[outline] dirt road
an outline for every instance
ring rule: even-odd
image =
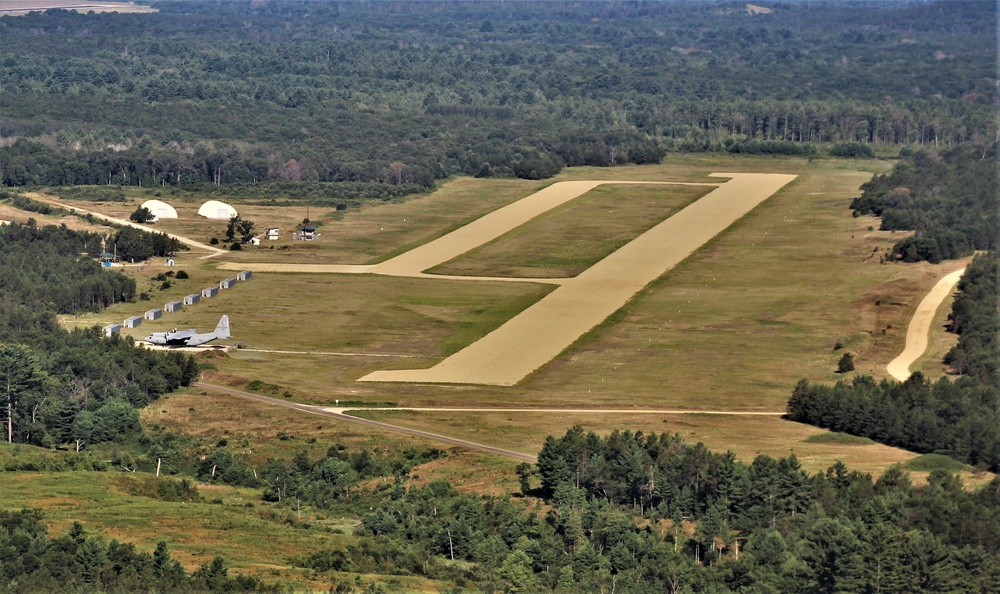
[[[84,214],[89,214],[96,218],[111,222],[119,225],[132,227],[149,232],[158,232],[154,229],[150,229],[147,225],[142,225],[131,221],[108,216],[95,211],[90,211],[68,204],[55,200],[50,197],[36,192],[27,193],[27,196],[33,199],[50,205]],[[167,233],[165,234],[183,244],[196,249],[210,252],[206,255],[199,258],[201,259],[208,259],[228,252],[175,234]]]
[[[343,413],[341,409],[328,409],[321,407],[297,403],[201,382],[194,382],[192,386],[204,389],[227,394],[241,398],[249,399],[264,403],[298,410],[307,413],[332,418],[343,421],[414,436],[461,447],[485,452],[532,463],[536,462],[536,457],[528,454],[432,433],[352,416]]]
[[[907,328],[905,347],[902,353],[890,362],[887,366],[887,372],[894,378],[900,381],[905,381],[911,374],[910,367],[927,349],[933,319],[938,309],[947,297],[951,294],[966,269],[962,268],[943,277],[937,283],[919,304]]]
[[[194,382],[194,387],[257,401],[262,403],[294,409],[305,413],[317,415],[394,432],[410,435],[465,448],[486,452],[524,461],[535,462],[537,457],[531,455],[484,444],[353,416],[345,413],[351,410],[369,410],[435,412],[499,412],[536,414],[541,413],[648,414],[697,414],[763,416],[782,416],[784,411],[720,411],[624,409],[620,410],[584,409],[496,408],[426,408],[416,407],[368,408],[324,407],[302,404],[202,382]]]

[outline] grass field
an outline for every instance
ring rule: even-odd
[[[852,218],[846,206],[873,172],[889,169],[883,161],[780,159],[709,155],[671,156],[665,165],[568,169],[554,180],[601,179],[664,181],[710,181],[707,174],[721,170],[795,173],[799,178],[648,288],[550,364],[513,388],[424,385],[360,384],[353,380],[377,368],[428,366],[494,328],[548,290],[531,284],[386,278],[355,275],[257,274],[254,279],[184,312],[136,329],[136,336],[171,326],[210,328],[224,312],[232,317],[233,339],[248,347],[214,363],[221,375],[277,384],[301,401],[332,404],[335,399],[419,405],[589,407],[615,408],[644,407],[744,410],[781,409],[797,379],[836,381],[837,340],[855,355],[859,371],[883,377],[885,364],[900,350],[909,313],[935,280],[954,264],[884,264],[881,257],[900,235],[878,231],[875,218]],[[459,179],[426,197],[332,213],[312,251],[263,247],[222,256],[247,261],[275,258],[306,262],[361,263],[381,260],[443,233],[540,188],[538,182]],[[522,269],[550,252],[557,244],[538,250],[531,241],[530,225],[538,225],[566,238],[613,205],[623,229],[630,233],[663,211],[651,212],[651,186],[610,186],[591,193],[560,212],[503,236],[492,245],[510,247],[510,262],[503,262],[501,249],[477,250],[446,265],[485,271],[505,266]],[[197,261],[182,255],[177,263],[195,278],[154,294],[154,303],[121,306],[85,319],[106,324],[201,288],[232,274],[213,270],[217,260]],[[236,207],[282,226],[304,215],[299,208]],[[508,430],[483,427],[477,436],[487,443],[504,439]],[[184,234],[187,217],[168,223]],[[256,349],[342,354],[265,353]],[[587,261],[608,248],[591,248]],[[537,431],[528,418],[525,432]],[[135,206],[116,206],[122,213]],[[692,197],[681,191],[680,202]]]
[[[552,289],[539,284],[340,275],[260,273],[219,296],[135,329],[134,337],[172,327],[212,328],[221,314],[230,314],[234,343],[246,348],[202,358],[206,380],[241,387],[256,379],[273,385],[276,398],[332,405],[335,400],[413,406],[727,410],[782,410],[797,379],[836,382],[837,341],[856,356],[857,371],[885,377],[884,365],[901,350],[909,315],[936,280],[962,263],[883,264],[882,256],[902,235],[878,231],[877,219],[852,217],[847,207],[863,182],[892,165],[885,161],[815,160],[717,155],[671,155],[664,165],[568,169],[549,182],[592,179],[706,182],[714,171],[787,172],[800,177],[632,299],[626,306],[527,379],[512,387],[363,383],[354,380],[374,370],[430,366],[495,328]],[[234,205],[261,228],[280,226],[283,239],[204,261],[190,251],[177,256],[177,265],[192,276],[161,292],[155,274],[169,270],[156,260],[148,269],[126,269],[152,299],[66,320],[67,325],[116,323],[234,275],[216,268],[222,261],[360,264],[379,262],[440,236],[548,184],[518,180],[457,179],[430,195],[343,211],[309,212],[324,236],[317,242],[292,242],[287,233],[306,216],[303,206]],[[915,459],[915,454],[771,417],[724,415],[367,411],[364,416],[533,454],[549,434],[560,435],[577,422],[604,435],[617,428],[673,433],[749,461],[758,454],[781,456],[794,452],[809,472],[823,471],[839,458],[852,468],[877,475],[891,465]],[[320,540],[274,524],[243,504],[240,491],[218,492],[225,505],[159,506],[148,529],[130,526],[151,513],[153,503],[119,493],[103,478],[26,474],[1,490],[5,500],[42,504],[58,532],[76,518],[136,541],[149,550],[163,533],[178,543],[171,548],[191,567],[217,553],[233,558],[239,568],[305,584],[309,578],[280,567],[287,551],[308,550],[345,536],[326,532]],[[608,185],[439,268],[451,273],[571,274],[702,191]],[[303,449],[315,457],[337,442],[352,448],[443,447],[432,442],[192,389],[166,397],[142,411],[145,425],[194,435],[208,444],[224,435],[258,457],[289,456]],[[469,492],[516,491],[515,461],[450,448],[446,457],[413,470],[414,484],[444,477]],[[225,224],[192,216],[203,199],[185,194],[165,197],[183,216],[154,226],[204,242],[223,233]],[[80,203],[80,207],[125,217],[155,191],[132,191],[128,203]],[[933,376],[944,370],[937,361],[953,339],[942,331],[932,337],[930,353],[917,366]],[[914,462],[910,472],[918,483],[937,461]],[[962,470],[967,485],[988,479]],[[941,331],[944,312],[934,324]]]
[[[327,546],[342,546],[352,538],[332,531],[292,528],[281,520],[289,511],[262,503],[257,494],[245,489],[217,486],[200,486],[199,490],[206,503],[167,502],[125,493],[120,483],[127,476],[116,473],[88,472],[54,472],[50,473],[5,473],[4,497],[0,507],[11,509],[34,507],[43,510],[51,535],[64,534],[75,520],[88,529],[100,531],[113,538],[134,544],[141,550],[151,553],[160,539],[169,542],[171,556],[179,561],[190,571],[217,555],[223,555],[237,571],[254,573],[273,580],[282,579],[303,582],[304,571],[288,568],[287,560],[293,555]]]

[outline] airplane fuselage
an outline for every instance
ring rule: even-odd
[[[154,332],[147,336],[145,341],[155,345],[180,347],[187,346],[196,346],[204,344],[216,339],[230,337],[228,316],[222,316],[214,332],[206,333],[199,333],[194,329],[183,330],[179,331],[175,329],[169,332]]]

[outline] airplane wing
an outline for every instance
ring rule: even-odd
[[[180,331],[168,333],[166,337],[166,345],[182,346],[187,345],[196,334],[195,330],[183,330],[185,331]]]

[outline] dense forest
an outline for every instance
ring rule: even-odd
[[[604,438],[575,427],[560,438],[548,437],[536,465],[521,465],[522,497],[462,494],[444,480],[420,484],[409,476],[414,465],[441,455],[434,450],[402,452],[349,451],[337,446],[316,460],[302,451],[289,461],[267,460],[270,470],[262,483],[261,500],[292,512],[275,520],[310,527],[309,510],[361,519],[356,534],[343,545],[281,560],[295,567],[311,569],[336,592],[384,592],[370,577],[423,576],[454,592],[750,592],[999,592],[1000,576],[1000,478],[970,493],[959,479],[940,469],[932,472],[925,486],[913,486],[905,470],[894,466],[876,480],[838,463],[813,476],[803,471],[794,455],[780,460],[761,455],[749,463],[684,442],[676,435],[618,431]],[[82,591],[250,590],[272,588],[250,578],[229,578],[220,557],[187,576],[170,558],[164,542],[151,555],[73,526],[66,535],[48,539],[37,511],[0,514],[0,572],[8,581],[0,589],[28,583],[43,590],[60,580]],[[203,500],[186,479],[130,475],[128,493],[197,505]],[[228,445],[220,439],[209,458],[186,466],[204,480],[242,483],[256,479],[226,457]]]
[[[96,233],[71,231],[64,226],[37,227],[31,220],[27,225],[11,224],[0,227],[0,404],[3,408],[4,441],[49,446],[71,444],[77,449],[99,442],[132,439],[142,433],[136,409],[193,380],[198,368],[192,358],[179,353],[159,353],[135,347],[130,340],[120,337],[104,338],[98,328],[64,330],[57,322],[55,314],[90,311],[135,298],[135,280],[105,269],[89,254],[101,254],[102,237]]]
[[[536,467],[522,467],[523,490],[543,498],[545,505],[526,509],[514,499],[459,494],[444,481],[407,489],[398,483],[352,495],[354,508],[373,509],[362,516],[362,540],[345,550],[321,551],[297,562],[319,571],[426,575],[478,591],[635,592],[997,592],[1000,515],[1000,484],[995,481],[974,494],[965,491],[958,480],[944,472],[935,472],[926,487],[913,487],[904,471],[894,467],[876,481],[839,463],[817,476],[803,472],[794,456],[781,459],[759,456],[749,465],[670,435],[615,432],[605,439],[576,427],[561,438],[548,437]]]
[[[904,382],[900,383],[884,380],[877,383],[869,376],[856,376],[852,382],[839,382],[832,387],[800,381],[788,402],[788,419],[838,431],[870,438],[883,443],[922,453],[936,452],[951,456],[962,462],[1000,473],[1000,388],[995,384],[984,384],[972,378],[961,378],[955,381],[944,377],[933,383],[917,372]]]
[[[900,240],[893,248],[892,257],[906,262],[927,261],[933,263],[967,256],[978,250],[996,250],[1000,244],[1000,199],[997,166],[997,143],[990,146],[963,145],[938,154],[922,151],[901,160],[890,173],[877,176],[862,186],[862,194],[850,204],[855,215],[874,215],[881,218],[880,228],[884,230],[910,230],[915,232],[913,236]]]
[[[565,166],[658,162],[668,150],[809,154],[822,142],[834,156],[871,156],[872,146],[986,144],[996,141],[996,14],[989,2],[811,2],[765,3],[767,11],[749,14],[745,3],[385,2],[160,2],[153,14],[80,14],[59,9],[0,19],[6,57],[0,61],[0,96],[5,116],[0,126],[0,180],[7,185],[256,185],[266,181],[316,184],[305,194],[314,198],[369,193],[377,197],[422,190],[450,175],[549,177]]]

